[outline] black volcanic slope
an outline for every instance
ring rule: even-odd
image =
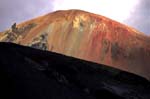
[[[10,43],[0,43],[0,76],[1,82],[0,86],[1,94],[0,99],[111,99],[150,99],[150,82],[143,78],[129,73],[112,68],[102,65],[89,62],[82,60],[77,59],[50,52],[43,51],[27,47],[17,45]]]

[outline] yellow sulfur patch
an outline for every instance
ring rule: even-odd
[[[78,28],[80,25],[81,20],[82,21],[86,21],[87,19],[87,17],[83,15],[79,15],[81,16],[76,16],[74,20],[73,21],[73,28]]]

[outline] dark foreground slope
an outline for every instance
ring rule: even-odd
[[[2,96],[0,98],[5,97],[2,99],[109,99],[110,96],[113,99],[150,99],[150,82],[143,78],[132,74],[115,69],[105,66],[77,59],[71,57],[67,57],[59,54],[39,50],[8,43],[0,43],[0,73],[1,83],[0,88]]]

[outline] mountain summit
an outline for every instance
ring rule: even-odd
[[[57,11],[46,15],[24,22],[18,25],[14,24],[10,27],[12,28],[0,34],[0,42],[11,42],[32,47],[44,50],[47,50],[78,58],[90,61],[107,65],[123,70],[140,75],[150,80],[150,38],[132,28],[110,19],[102,16],[87,12],[78,10],[70,10],[66,11]]]

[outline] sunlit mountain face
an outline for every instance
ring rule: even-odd
[[[150,56],[150,38],[146,36],[142,33],[128,26],[115,21],[110,19],[103,16],[79,10],[68,10],[66,11],[58,11],[27,21],[20,24],[12,24],[11,28],[1,33],[0,38],[0,42],[11,42],[32,47],[35,48],[55,52],[66,55],[98,63],[103,64],[123,70],[140,75],[150,80],[150,73],[149,75],[150,70],[149,65],[150,67],[150,60],[149,62]]]

